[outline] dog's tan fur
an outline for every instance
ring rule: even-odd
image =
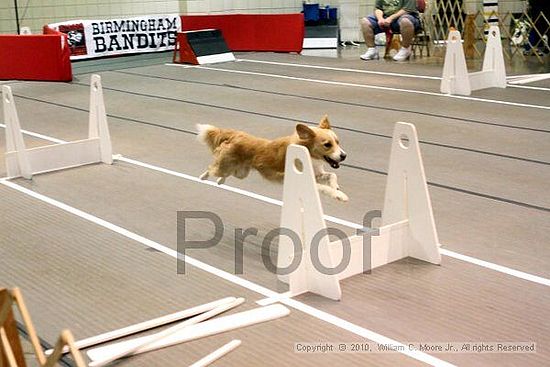
[[[213,163],[209,165],[208,169],[200,178],[205,179],[211,175],[217,177],[220,184],[224,182],[226,177],[233,176],[241,179],[247,177],[251,169],[255,169],[265,178],[271,181],[281,182],[284,176],[286,148],[291,144],[304,145],[308,150],[312,159],[319,191],[339,200],[348,201],[347,196],[339,189],[335,173],[326,173],[323,168],[323,164],[326,160],[335,168],[339,168],[339,164],[346,156],[345,152],[340,148],[338,138],[332,130],[327,115],[321,119],[318,127],[309,127],[303,124],[297,124],[293,135],[287,136],[272,140],[256,137],[244,132],[236,130],[219,128],[211,125],[197,125],[199,132],[198,138],[210,148],[214,157]]]

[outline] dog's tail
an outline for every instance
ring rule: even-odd
[[[196,125],[198,132],[197,139],[205,144],[212,150],[216,148],[224,141],[228,139],[228,135],[224,133],[225,129],[221,129],[212,125],[206,124],[198,124]]]

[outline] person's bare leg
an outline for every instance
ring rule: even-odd
[[[361,28],[365,42],[367,47],[372,48],[370,47],[375,47],[374,34],[374,32],[371,24],[368,20],[367,18],[362,18],[360,22]]]
[[[407,48],[412,45],[411,44],[414,36],[414,26],[410,20],[406,18],[402,17],[401,17],[399,21],[400,31],[402,38],[402,47]]]

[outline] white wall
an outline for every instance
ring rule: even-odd
[[[302,0],[136,0],[18,0],[19,6],[19,15],[21,26],[29,26],[34,33],[40,33],[43,25],[66,20],[87,19],[102,19],[136,15],[169,13],[190,14],[250,13],[291,13],[300,12],[302,8]],[[16,26],[13,0],[0,0],[0,33],[16,33]],[[499,0],[500,10],[519,12],[524,8],[525,0]],[[359,0],[359,18],[372,13],[375,0]],[[482,0],[464,0],[465,4],[473,8],[481,9]],[[318,2],[322,5],[327,4],[338,7],[340,0],[311,1]]]
[[[103,0],[18,0],[20,26],[30,27],[33,33],[41,33],[43,25],[67,20],[90,19],[104,19],[118,17],[151,14],[180,13],[179,0],[117,0],[113,1]],[[16,33],[16,21],[13,0],[0,0],[0,33]]]
[[[302,8],[302,0],[189,0],[186,2],[187,6],[187,14],[209,14],[232,13],[256,13],[260,14],[287,13],[293,13],[300,12]]]

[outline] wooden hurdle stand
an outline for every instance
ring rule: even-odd
[[[26,149],[11,89],[9,86],[2,86],[3,98],[4,117],[6,128],[6,164],[8,176],[12,178],[21,176],[30,180],[34,174],[48,172],[88,164],[103,162],[112,165],[112,147],[107,122],[100,76],[94,74],[91,79],[89,123],[89,130],[87,139]]]
[[[63,349],[67,347],[72,355],[74,362],[77,367],[87,367],[79,350],[75,347],[72,333],[68,330],[63,330],[50,356],[46,358],[33,325],[19,288],[9,289],[0,289],[0,366],[13,367],[26,367],[26,362],[22,350],[21,344],[13,314],[13,305],[17,306],[35,353],[35,356],[40,367],[51,367],[55,366],[62,356]]]
[[[289,269],[289,274],[279,273],[279,279],[289,284],[290,296],[311,292],[336,300],[341,300],[342,294],[339,281],[346,278],[406,257],[412,257],[439,265],[441,261],[440,246],[436,229],[415,127],[410,123],[397,122],[394,129],[382,220],[382,226],[371,235],[373,230],[365,228],[356,235],[333,242],[329,242],[321,204],[310,157],[307,148],[297,145],[292,145],[287,149],[285,172],[281,228],[290,230],[299,236],[301,247],[296,251],[290,235],[280,235],[277,265],[279,270]],[[344,246],[348,248],[349,258],[345,258]],[[348,265],[341,269],[341,264]]]
[[[489,30],[484,57],[483,66],[481,71],[472,73],[468,73],[460,32],[453,30],[449,33],[440,89],[442,93],[466,95],[470,95],[472,91],[491,87],[506,88],[506,74],[502,47],[499,26],[491,26]]]

